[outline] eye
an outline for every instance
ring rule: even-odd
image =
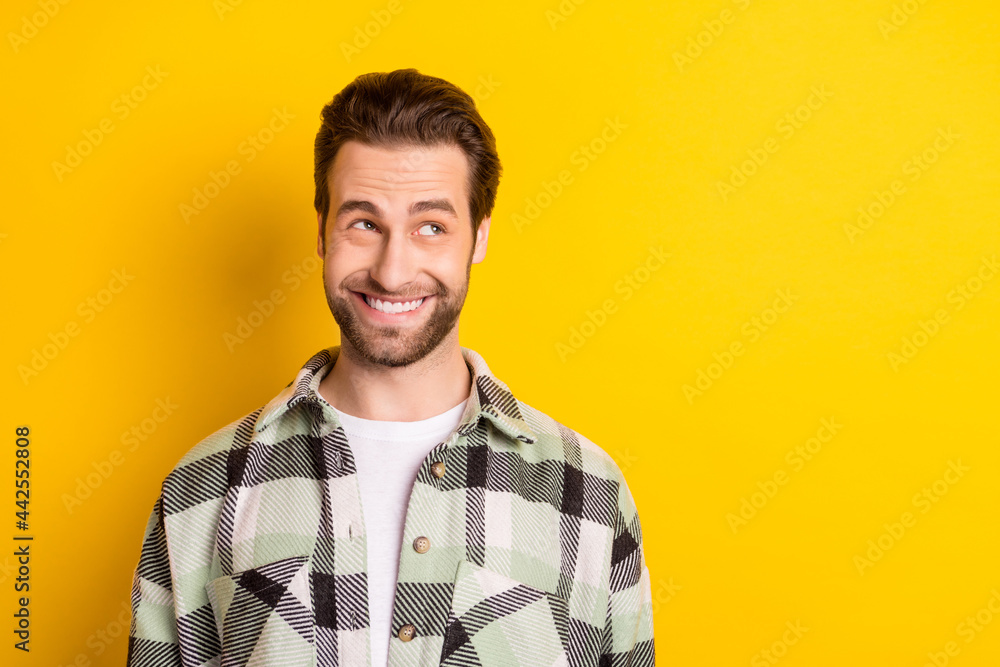
[[[371,227],[366,227],[363,229],[376,229],[375,225],[371,221],[365,220],[361,220],[352,224],[351,227],[353,228],[360,224],[363,225],[368,225]]]
[[[427,223],[420,228],[421,230],[431,228],[438,231],[433,231],[429,233],[423,233],[420,235],[438,235],[445,232],[443,227],[437,224],[433,223]]]

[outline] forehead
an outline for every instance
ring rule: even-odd
[[[447,144],[385,148],[367,145],[356,141],[348,141],[341,146],[337,153],[328,178],[332,203],[368,197],[379,199],[384,203],[395,201],[403,202],[433,194],[450,199],[457,210],[464,210],[458,204],[467,200],[468,162],[463,151],[457,145]]]

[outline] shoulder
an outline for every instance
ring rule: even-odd
[[[163,511],[167,514],[172,514],[204,501],[224,497],[228,486],[227,470],[230,451],[245,446],[249,443],[258,417],[263,410],[263,406],[224,426],[201,440],[183,454],[164,480],[162,490]]]
[[[558,421],[549,415],[536,408],[518,400],[518,405],[524,420],[536,435],[536,441],[531,447],[537,452],[536,456],[546,459],[562,459],[579,468],[584,472],[616,483],[623,480],[622,472],[612,456],[603,448],[578,431]]]
[[[542,411],[515,398],[525,421],[537,437],[535,444],[530,446],[535,450],[533,458],[547,460],[561,460],[582,472],[584,486],[601,490],[597,495],[615,506],[615,513],[619,515],[619,520],[629,523],[638,521],[635,502],[620,466],[608,451],[581,433],[558,421]]]
[[[174,470],[180,469],[208,459],[216,458],[218,454],[227,452],[235,447],[248,443],[252,434],[258,417],[263,410],[263,406],[224,426],[204,438],[188,450],[179,460],[175,466]]]
[[[540,410],[518,400],[518,405],[524,420],[536,435],[536,443],[520,448],[535,461],[558,461],[564,465],[550,467],[553,473],[561,475],[564,495],[573,485],[578,485],[585,513],[591,512],[601,516],[602,523],[614,520],[628,522],[637,521],[637,510],[622,469],[609,452],[578,431],[558,421]]]

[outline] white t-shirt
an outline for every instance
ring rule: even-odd
[[[382,421],[363,419],[336,410],[355,459],[367,541],[367,557],[372,667],[384,667],[387,663],[393,605],[406,510],[418,470],[431,449],[445,440],[458,425],[466,407],[467,400],[439,415],[422,420],[409,422]]]

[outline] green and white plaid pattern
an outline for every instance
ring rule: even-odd
[[[619,468],[605,452],[584,437],[515,398],[475,351],[462,347],[474,386],[458,428],[429,452],[418,473],[407,508],[393,615],[388,665],[643,666],[655,664],[649,573],[643,555],[641,529],[634,502]],[[370,664],[365,532],[354,459],[335,410],[316,393],[320,380],[334,366],[339,345],[313,355],[289,385],[268,404],[212,434],[186,453],[166,478],[150,515],[132,585],[132,616],[127,664],[131,667],[282,665],[327,667]],[[417,537],[428,537],[431,549],[421,554],[411,546]],[[416,628],[412,640],[404,641],[396,635],[405,624]],[[445,475],[436,477],[430,466],[442,461]]]

